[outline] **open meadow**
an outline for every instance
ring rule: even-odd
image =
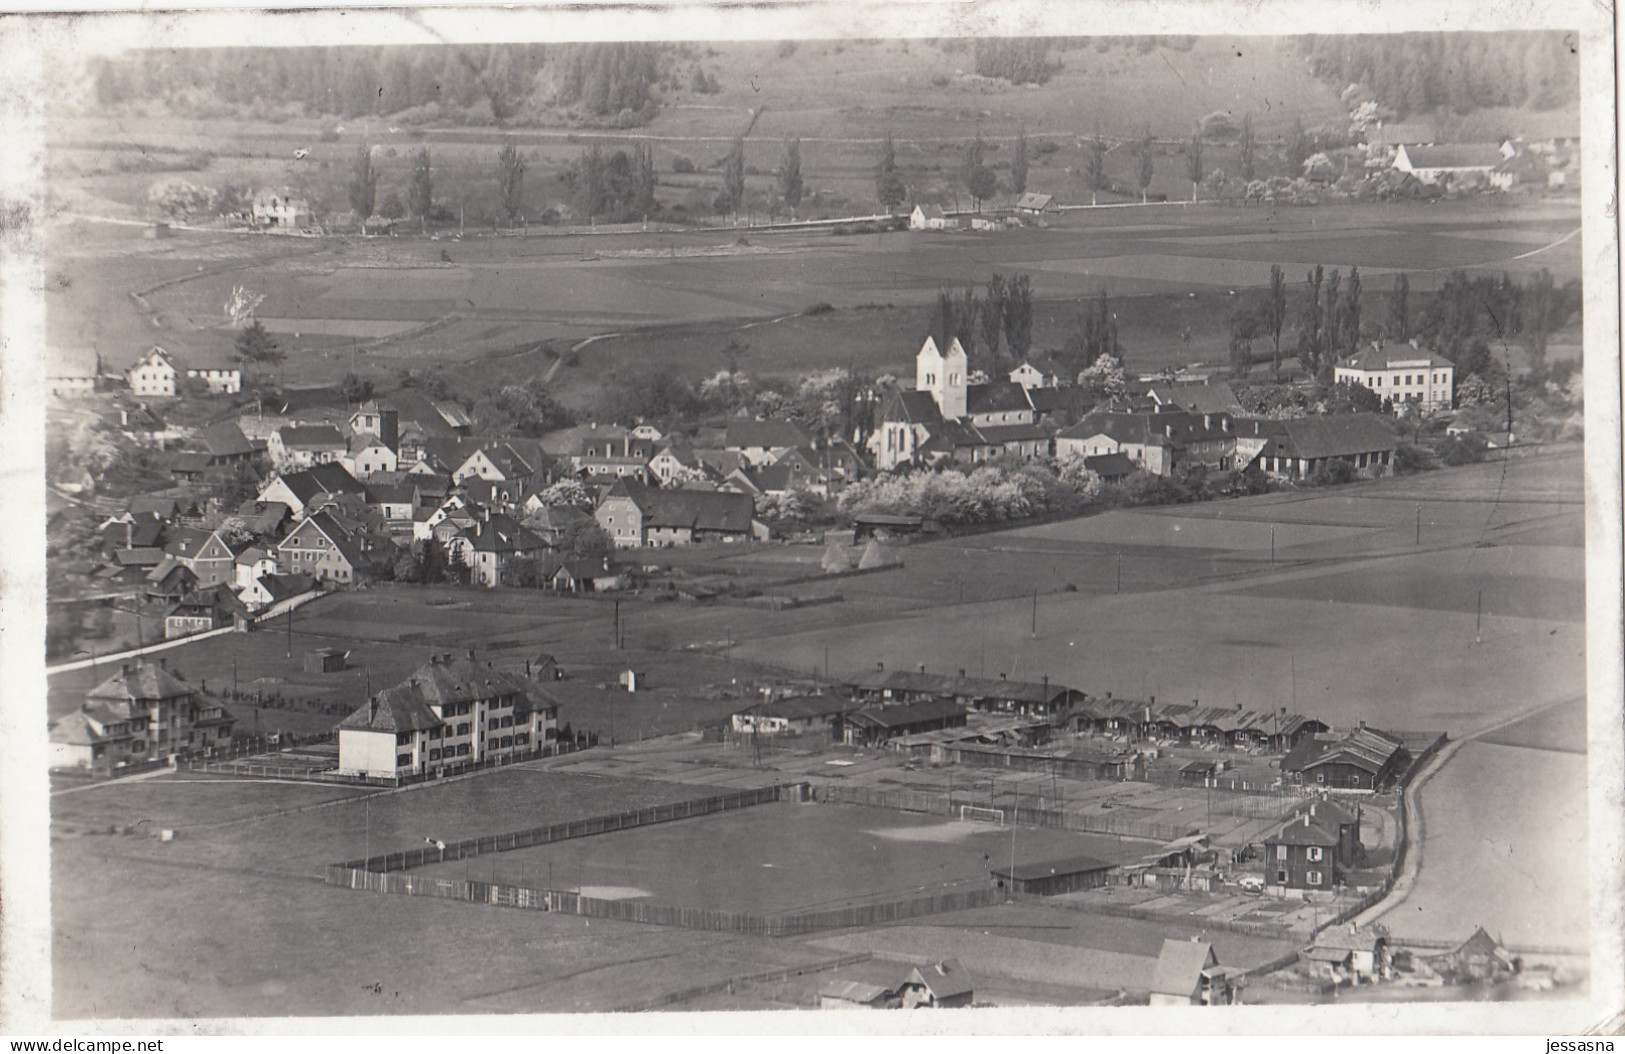
[[[1078,300],[1106,290],[1115,300],[1126,359],[1135,371],[1225,357],[1224,329],[1238,291],[1265,284],[1275,262],[1296,282],[1312,266],[1358,267],[1373,301],[1405,270],[1417,295],[1433,288],[1454,268],[1524,275],[1545,266],[1562,281],[1579,275],[1580,239],[1557,243],[1579,223],[1568,205],[1478,200],[1423,205],[1336,205],[1314,208],[1147,205],[1157,223],[1131,222],[1123,209],[1066,212],[1045,228],[988,233],[913,232],[839,237],[824,231],[686,230],[430,240],[419,237],[304,239],[230,233],[177,232],[167,241],[144,242],[137,227],[108,227],[77,221],[53,226],[47,324],[51,347],[97,346],[111,367],[122,368],[152,343],[191,353],[227,354],[235,337],[222,307],[237,284],[266,297],[257,312],[291,354],[282,374],[304,385],[333,384],[351,370],[391,385],[398,370],[459,366],[459,384],[470,390],[547,374],[555,399],[586,410],[606,384],[631,383],[656,363],[692,381],[735,363],[749,375],[790,375],[837,366],[905,373],[938,291],[984,285],[993,273],[1028,273],[1035,295],[1034,346],[1058,347],[1071,330]]]

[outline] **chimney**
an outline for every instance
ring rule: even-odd
[[[885,666],[883,661],[879,661],[877,664],[877,671],[885,671]]]
[[[926,673],[926,665],[922,663],[918,665],[918,672],[922,674]]]
[[[128,676],[131,672],[131,666],[127,663],[120,663],[120,670],[121,676]]]
[[[1105,697],[1107,701],[1111,701],[1113,697],[1112,691],[1108,690],[1106,693]]]
[[[960,668],[957,672],[958,678],[965,679],[967,675],[965,668]]]
[[[1045,673],[1042,678],[1043,689],[1047,692],[1048,686],[1048,677]]]
[[[1001,671],[1000,676],[1000,682],[1007,680],[1007,674]]]
[[[159,667],[167,670],[167,657],[159,657]]]

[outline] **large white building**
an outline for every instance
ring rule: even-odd
[[[339,725],[339,773],[385,779],[432,775],[446,768],[527,755],[548,746],[557,739],[557,706],[528,681],[478,662],[472,650],[466,657],[435,655],[403,683],[375,694]]]
[[[1335,381],[1361,384],[1391,403],[1395,414],[1404,414],[1413,403],[1425,412],[1451,409],[1453,398],[1454,365],[1439,355],[1408,344],[1390,347],[1374,344],[1338,362],[1334,369]]]
[[[132,395],[144,397],[173,397],[177,395],[177,381],[179,372],[167,353],[160,347],[154,346],[127,370],[125,376]]]

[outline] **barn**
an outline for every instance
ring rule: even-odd
[[[1013,888],[1017,894],[1036,896],[1051,896],[1105,886],[1107,874],[1115,865],[1092,857],[1080,855],[1071,857],[992,868],[990,874],[1000,888]]]

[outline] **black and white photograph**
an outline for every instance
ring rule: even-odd
[[[0,1032],[274,1032],[295,1019],[388,1033],[410,1018],[617,1021],[634,1033],[695,1012],[791,1032],[1134,1029],[1580,1033],[1621,1011],[1620,390],[1613,15],[1574,5],[871,3],[34,14],[0,48],[0,315],[6,541],[0,595],[5,923]]]

